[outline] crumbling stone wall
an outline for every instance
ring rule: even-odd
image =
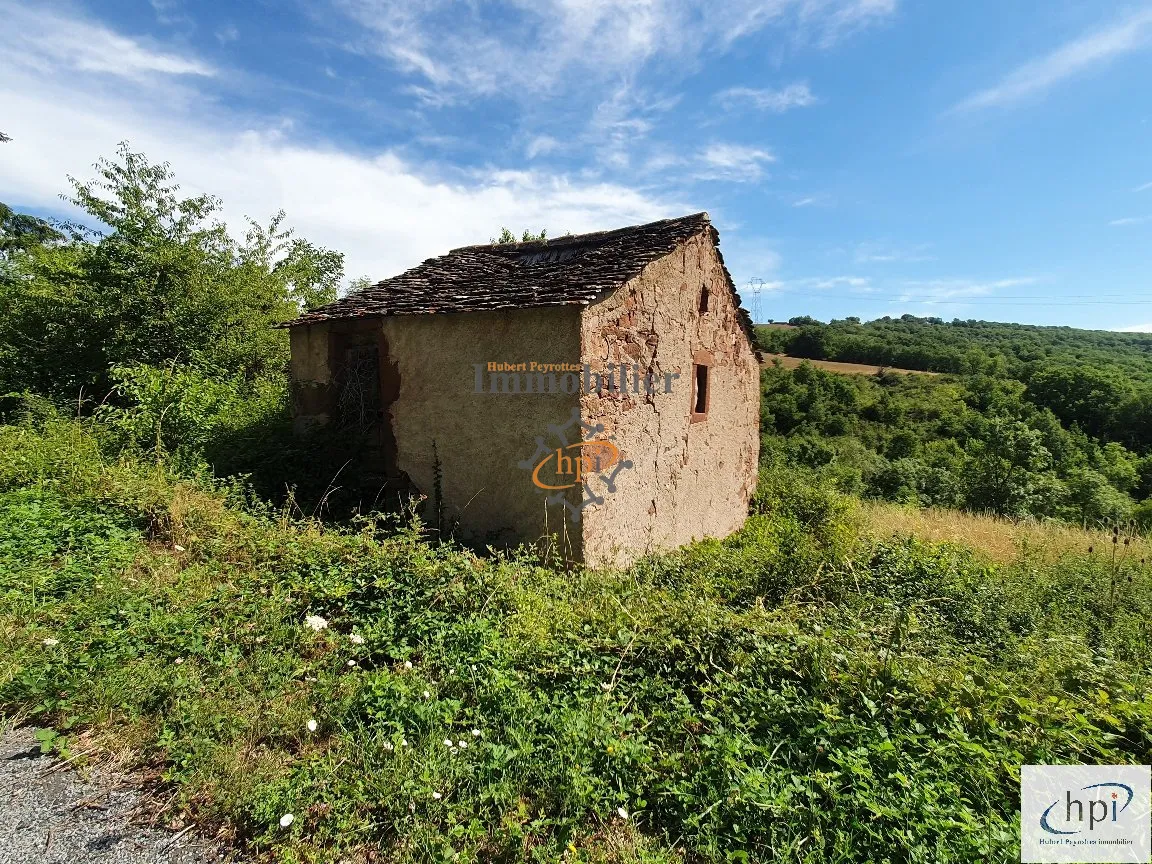
[[[724,537],[743,525],[755,484],[759,442],[759,365],[740,320],[722,263],[709,236],[702,234],[653,264],[606,299],[585,309],[581,324],[581,355],[595,371],[606,372],[609,364],[639,365],[641,379],[650,372],[662,383],[665,373],[678,374],[669,392],[657,385],[655,394],[586,394],[581,397],[582,415],[589,424],[601,423],[633,468],[617,475],[616,492],[606,495],[604,504],[585,510],[582,528],[585,561],[622,564],[649,552],[675,547],[706,537]],[[693,359],[710,364],[707,419],[693,418]],[[708,312],[700,312],[701,291],[708,290]]]

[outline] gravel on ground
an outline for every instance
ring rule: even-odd
[[[176,832],[147,826],[139,815],[145,797],[138,782],[128,776],[96,769],[87,780],[58,759],[42,756],[33,729],[25,728],[7,731],[0,720],[0,864],[214,864],[226,860],[223,849],[194,831]]]

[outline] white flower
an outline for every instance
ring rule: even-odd
[[[427,700],[431,698],[431,695],[429,691],[425,690],[424,692],[423,690],[423,698]]]
[[[629,814],[625,807],[621,806],[616,811],[618,816],[622,819],[628,820]]]
[[[470,666],[470,670],[473,672],[477,671],[477,667],[474,663]]]
[[[600,686],[602,690],[607,691],[611,691],[612,685],[608,682],[601,682]]]
[[[176,657],[174,661],[175,664],[178,665],[182,664],[184,662],[184,658],[180,657]]]
[[[347,661],[347,666],[349,667],[353,667],[357,666],[357,662],[351,659]]]
[[[383,742],[382,746],[384,750],[390,752],[394,750],[394,745],[390,742]]]
[[[403,665],[405,669],[410,670],[414,667],[411,661],[406,660]]]
[[[291,826],[295,819],[294,814],[290,813],[286,813],[280,818],[279,823],[282,828],[287,828]]]
[[[433,792],[432,795],[433,799],[438,800],[442,799],[442,794],[439,792]]]
[[[53,647],[59,644],[59,640],[54,638],[49,637],[44,639],[42,643],[45,647]]]
[[[466,749],[468,746],[468,742],[462,739],[457,742],[457,746],[461,749]]]
[[[319,631],[328,627],[328,621],[322,617],[317,615],[309,615],[304,620],[305,626],[315,631]]]
[[[408,739],[402,739],[401,743],[403,747],[407,747],[410,746],[408,741],[406,740]]]
[[[309,719],[306,725],[309,732],[316,732],[318,728],[318,722],[314,719]]]
[[[453,741],[449,738],[448,738],[444,740],[445,747],[446,746],[450,748],[454,746]]]
[[[357,634],[350,634],[349,639],[353,644],[357,645],[361,645],[365,643],[364,637]]]
[[[173,549],[178,552],[184,552],[186,548],[179,544],[174,544]]]
[[[477,738],[481,737],[482,732],[478,729],[472,729],[471,732],[472,736]]]

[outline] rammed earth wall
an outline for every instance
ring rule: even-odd
[[[634,469],[619,475],[616,493],[606,496],[604,505],[586,510],[581,529],[585,559],[594,563],[623,563],[648,552],[674,547],[709,536],[723,537],[742,526],[754,487],[758,454],[759,366],[740,322],[723,266],[713,244],[702,234],[653,264],[605,300],[587,307],[581,321],[581,357],[599,372],[610,365],[633,364],[663,380],[666,373],[678,373],[670,392],[581,395],[582,415],[589,424],[601,423]],[[710,364],[707,418],[693,420],[693,359]],[[700,312],[701,290],[708,287],[708,312]]]
[[[543,358],[560,361],[579,359],[579,306],[567,306],[498,311],[427,315],[407,315],[364,320],[360,325],[374,328],[380,338],[382,367],[390,370],[389,378],[398,377],[398,393],[386,409],[398,467],[433,504],[436,457],[440,464],[445,523],[465,539],[501,545],[555,535],[573,557],[580,558],[579,532],[568,519],[561,503],[545,508],[545,494],[531,483],[531,473],[516,465],[534,454],[537,436],[547,436],[548,424],[564,422],[578,404],[579,394],[565,392],[506,394],[475,391],[475,365],[510,358]],[[336,361],[329,358],[330,329],[341,322],[326,322],[292,328],[292,352],[297,424],[327,423],[332,413]],[[579,503],[578,491],[572,490],[571,501]]]

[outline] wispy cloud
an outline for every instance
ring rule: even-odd
[[[242,229],[244,213],[259,218],[284,208],[291,224],[312,241],[346,252],[348,274],[384,278],[454,246],[486,241],[502,224],[545,226],[552,232],[606,229],[704,209],[699,203],[616,183],[555,171],[478,169],[469,173],[427,158],[406,158],[396,150],[363,151],[316,138],[303,124],[289,126],[278,116],[258,118],[245,111],[232,111],[211,93],[194,89],[208,79],[191,77],[178,101],[171,98],[171,87],[108,86],[95,75],[40,74],[35,65],[44,55],[43,46],[7,28],[0,32],[0,104],[4,105],[4,131],[13,133],[0,162],[0,186],[9,202],[58,214],[67,207],[58,200],[69,173],[84,178],[97,155],[111,155],[122,138],[155,160],[169,160],[187,194],[212,191],[225,197],[224,219]],[[61,34],[83,34],[105,46],[140,47],[129,38],[87,22],[57,17],[54,25]],[[186,71],[171,58],[194,63],[158,44],[137,55],[136,69]]]
[[[528,159],[533,159],[541,155],[545,155],[555,151],[561,147],[561,142],[555,138],[549,135],[537,135],[532,138],[525,147],[525,154]]]
[[[1137,193],[1146,191],[1152,189],[1152,182],[1148,182],[1137,187],[1132,191]]]
[[[179,51],[147,45],[142,41],[117,33],[100,24],[77,17],[69,17],[40,6],[28,7],[8,2],[0,2],[0,18],[6,23],[0,34],[0,50],[10,62],[19,63],[26,68],[59,75],[61,70],[108,75],[140,81],[152,80],[158,75],[211,77],[217,73],[210,64]]]
[[[222,44],[226,44],[238,40],[240,35],[238,29],[233,25],[228,25],[216,31],[215,35],[218,41]]]
[[[1152,217],[1144,216],[1138,217],[1127,217],[1111,220],[1108,224],[1113,227],[1120,227],[1144,224],[1147,222],[1152,221]]]
[[[1009,105],[1042,93],[1064,80],[1121,56],[1146,48],[1152,43],[1152,9],[1147,7],[1105,28],[1070,41],[1049,54],[1020,66],[995,85],[971,95],[953,107],[953,112],[964,112]]]
[[[734,87],[718,92],[713,99],[726,110],[749,107],[774,113],[783,113],[793,108],[812,106],[818,101],[811,91],[807,83],[792,83],[780,89],[759,89],[744,87]]]
[[[478,95],[532,96],[561,90],[586,91],[595,84],[630,79],[646,64],[657,63],[667,72],[689,69],[704,55],[726,52],[736,40],[767,29],[775,30],[789,43],[829,47],[855,32],[894,15],[897,0],[729,0],[721,5],[703,0],[625,0],[616,4],[599,0],[542,0],[536,3],[474,4],[465,11],[453,0],[332,0],[334,6],[358,24],[362,31],[348,40],[349,49],[383,56],[403,72],[424,79],[426,86]]]
[[[920,244],[907,249],[883,244],[869,243],[861,243],[857,248],[854,255],[854,260],[858,263],[916,263],[927,262],[935,260],[935,256],[928,254],[929,246],[925,244]]]
[[[1034,277],[1014,277],[988,281],[959,278],[903,282],[904,290],[899,299],[903,302],[917,300],[944,301],[993,295],[998,290],[1035,284],[1038,280]]]
[[[740,181],[753,181],[761,179],[764,173],[763,165],[776,161],[771,151],[758,147],[728,143],[713,143],[704,148],[699,154],[700,168],[696,176],[700,179]]]

